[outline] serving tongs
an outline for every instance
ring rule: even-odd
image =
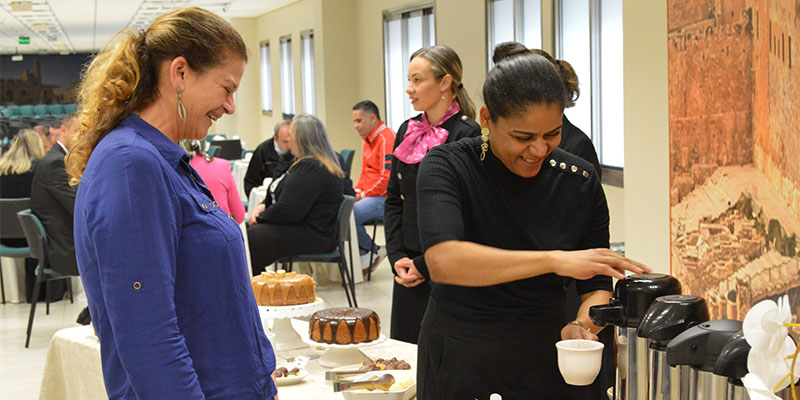
[[[346,382],[339,382],[333,383],[333,391],[338,392],[348,390],[365,389],[370,390],[379,389],[387,392],[395,382],[395,378],[390,374],[385,374],[375,379],[376,376],[371,377],[371,379],[366,381]]]
[[[356,369],[337,371],[326,371],[325,378],[327,380],[337,380],[342,378],[348,376],[356,375],[371,371],[372,367],[368,365],[364,365]]]

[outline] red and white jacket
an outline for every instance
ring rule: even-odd
[[[357,200],[368,197],[386,196],[386,190],[390,175],[391,169],[392,152],[396,134],[382,121],[370,134],[367,138],[364,138],[361,173],[355,188]]]

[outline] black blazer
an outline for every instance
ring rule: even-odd
[[[430,279],[421,246],[417,218],[417,190],[416,186],[417,174],[420,164],[407,164],[392,156],[391,173],[387,188],[387,197],[385,201],[384,220],[387,254],[391,264],[404,257],[408,257],[413,260],[415,266],[426,279]],[[480,136],[480,126],[461,111],[442,124],[442,128],[448,130],[449,134],[445,143],[453,142],[466,137]],[[402,141],[407,130],[408,120],[402,124],[397,133],[394,145],[395,150]],[[421,120],[421,114],[411,119]]]
[[[0,198],[29,198],[30,196],[34,169],[38,160],[33,159],[31,169],[21,174],[16,174],[10,173],[6,175],[0,175]],[[7,246],[14,247],[27,247],[27,241],[23,238],[9,238],[5,239],[0,239],[0,243]]]
[[[55,271],[65,274],[77,275],[78,271],[74,245],[73,228],[73,214],[77,187],[69,186],[69,178],[66,172],[64,158],[66,154],[60,145],[56,143],[35,167],[31,191],[31,210],[41,221],[46,231],[48,238],[47,255],[50,267]]]

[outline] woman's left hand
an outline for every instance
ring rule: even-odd
[[[599,341],[599,337],[588,330],[578,325],[567,325],[562,328],[561,333],[561,339],[564,340],[581,339],[588,340]]]

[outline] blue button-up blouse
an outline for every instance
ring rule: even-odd
[[[80,183],[75,206],[75,244],[80,273],[86,292],[94,326],[100,342],[105,387],[111,399],[264,399],[273,397],[276,390],[270,377],[275,365],[274,351],[264,333],[249,280],[243,237],[237,223],[217,205],[202,180],[189,164],[189,156],[157,129],[134,114],[124,120],[101,140],[92,153]]]

